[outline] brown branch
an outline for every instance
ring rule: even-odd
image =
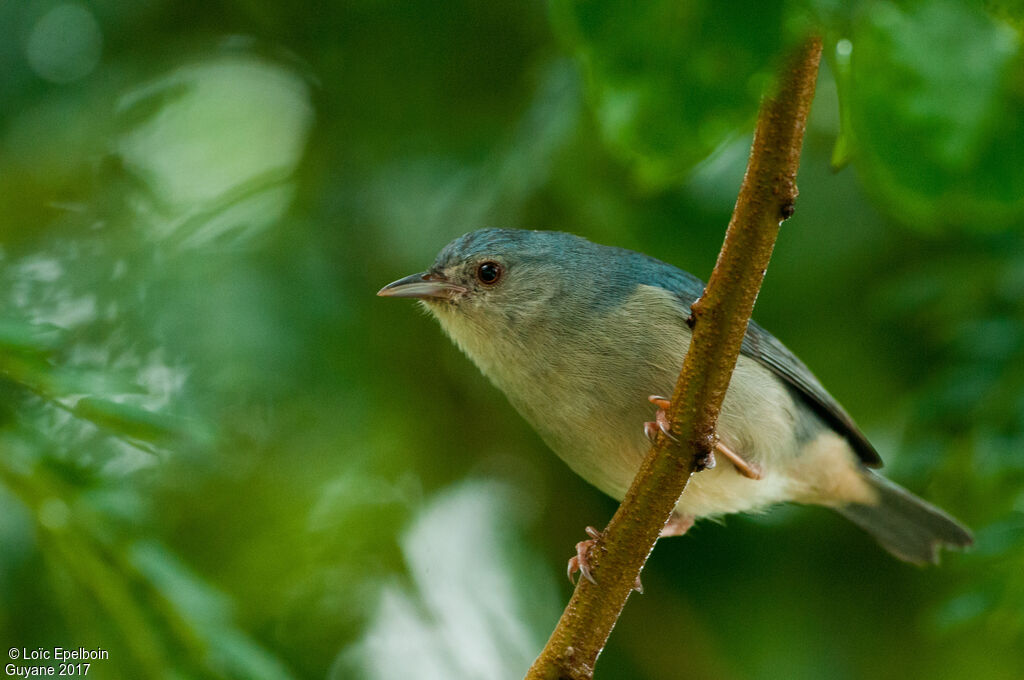
[[[806,121],[813,97],[821,50],[821,39],[815,37],[804,41],[780,76],[776,93],[762,101],[747,169],[719,257],[703,296],[693,306],[693,337],[675,389],[669,413],[677,443],[662,435],[656,440],[613,519],[591,552],[591,565],[597,584],[582,578],[549,641],[527,675],[526,680],[580,680],[592,678],[594,665],[661,530],[681,496],[697,461],[711,453],[716,441],[715,426],[758,292],[782,222],[792,215],[797,194],[795,181]]]

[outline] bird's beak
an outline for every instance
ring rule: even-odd
[[[467,288],[450,282],[442,275],[430,272],[424,272],[405,277],[387,285],[377,292],[377,296],[408,298],[433,299],[450,299],[454,294],[467,292]]]

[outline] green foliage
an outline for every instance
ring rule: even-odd
[[[762,91],[770,82],[786,29],[781,0],[719,3],[704,1],[679,3],[665,0],[637,5],[609,0],[555,0],[551,7],[553,23],[567,45],[575,52],[585,70],[594,116],[607,142],[633,164],[638,180],[646,186],[659,187],[678,180],[722,143],[753,120]]]
[[[1024,675],[1024,495],[1024,268],[1020,3],[832,1],[643,4],[558,0],[548,8],[522,3],[276,3],[192,4],[149,3],[0,3],[0,99],[0,621],[0,637],[13,646],[102,647],[112,656],[92,671],[103,678],[388,678],[515,677],[547,635],[568,592],[561,569],[583,526],[605,522],[615,506],[566,470],[430,321],[409,305],[373,297],[380,285],[423,267],[449,238],[482,225],[560,229],[647,252],[706,277],[710,270],[742,175],[757,100],[790,41],[809,25],[823,29],[827,55],[805,145],[797,215],[786,224],[758,306],[757,318],[800,354],[875,440],[893,477],[964,519],[976,532],[979,546],[933,570],[907,569],[825,511],[794,509],[698,526],[691,536],[659,544],[644,575],[647,596],[631,601],[597,669],[603,677],[1016,679]]]
[[[910,4],[905,7],[889,2],[867,2],[857,9],[850,35],[853,53],[847,88],[851,125],[859,166],[891,212],[924,229],[967,224],[977,228],[994,229],[1017,223],[1024,217],[1024,169],[1018,160],[1024,155],[1024,61],[1020,34],[987,14],[976,4],[950,1]]]
[[[964,224],[987,229],[1000,229],[1024,219],[1024,170],[1018,160],[1024,153],[1024,62],[1020,33],[1011,27],[1015,8],[994,2],[989,14],[976,3],[954,0],[900,3],[889,0],[867,0],[839,5],[821,0],[809,0],[804,8],[779,2],[658,2],[635,6],[621,2],[560,0],[552,5],[552,19],[564,43],[574,52],[585,71],[595,119],[609,145],[631,164],[637,183],[648,188],[677,183],[701,161],[751,123],[760,97],[791,38],[814,26],[827,37],[826,54],[836,72],[843,112],[834,163],[841,166],[851,157],[881,204],[900,220],[921,228],[941,228]]]

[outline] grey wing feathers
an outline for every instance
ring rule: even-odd
[[[882,461],[878,453],[846,412],[825,389],[807,367],[777,339],[751,320],[740,351],[768,368],[800,394],[822,419],[847,439],[863,463],[869,467],[881,467]],[[647,256],[641,256],[637,261],[638,277],[645,283],[659,286],[675,294],[687,310],[703,292],[704,284],[697,278],[677,268]]]
[[[777,339],[751,320],[740,351],[761,363],[796,389],[825,421],[840,433],[844,435],[865,465],[871,467],[881,467],[882,461],[878,453],[846,412],[825,389],[805,365]]]

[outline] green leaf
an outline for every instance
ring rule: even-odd
[[[202,660],[212,674],[257,680],[287,680],[295,676],[273,652],[263,647],[235,623],[231,603],[227,596],[204,581],[162,543],[155,541],[141,541],[128,549],[128,557],[170,606],[168,613],[180,618],[187,625],[189,642],[200,642],[207,655]]]
[[[932,2],[897,3],[880,0],[861,4],[853,22],[851,73],[848,82],[838,82],[849,104],[850,122],[857,149],[858,166],[870,189],[886,202],[893,213],[910,224],[920,227],[961,223],[983,229],[1003,227],[1024,216],[1024,102],[1024,63],[1021,58],[1020,37],[1010,26],[984,12],[980,5],[950,0]]]
[[[142,393],[141,388],[131,381],[130,377],[117,371],[54,365],[50,359],[43,355],[30,352],[20,353],[0,354],[0,374],[47,399],[56,399],[79,394],[116,393]]]
[[[1024,31],[1024,0],[985,0],[985,7],[991,13],[1006,21],[1013,26],[1019,31]]]
[[[113,394],[143,394],[144,390],[134,382],[128,373],[105,367],[97,368],[60,365],[53,367],[49,374],[49,386],[54,396]]]
[[[0,318],[0,351],[29,352],[43,354],[47,354],[55,350],[61,342],[61,329],[51,324],[35,324],[21,320],[9,318]]]
[[[54,398],[60,393],[54,375],[54,367],[46,357],[32,353],[0,353],[0,374],[10,380],[29,389],[37,394],[46,398]]]
[[[582,64],[587,79],[588,93],[599,128],[609,147],[632,164],[637,180],[648,188],[658,188],[682,179],[684,174],[730,136],[753,121],[764,86],[770,82],[773,64],[783,45],[782,2],[682,2],[661,0],[645,3],[622,3],[609,0],[555,0],[552,5],[552,24]]]
[[[179,436],[184,432],[184,424],[181,419],[147,410],[131,404],[114,402],[102,399],[87,397],[78,401],[73,410],[76,415],[122,436],[154,443],[160,443]]]

